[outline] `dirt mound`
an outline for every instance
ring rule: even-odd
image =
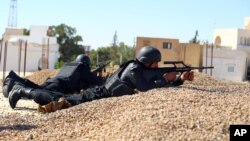
[[[183,85],[178,87],[154,89],[147,92],[123,96],[103,99],[85,103],[66,109],[47,114],[24,115],[12,113],[0,119],[0,140],[80,140],[171,140],[219,140],[229,140],[229,126],[232,124],[250,124],[250,84],[216,80],[207,75],[199,73],[195,73],[195,81],[191,82],[187,82]],[[35,73],[29,77],[34,77]],[[39,73],[35,76],[41,76]]]
[[[28,79],[38,84],[41,84],[49,78],[51,78],[55,76],[58,72],[60,70],[40,70],[42,71],[38,71],[34,72],[30,75],[26,77]]]

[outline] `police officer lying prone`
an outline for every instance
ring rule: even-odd
[[[23,85],[23,87],[31,88],[28,90],[35,89],[43,89],[55,92],[60,92],[66,94],[79,93],[82,89],[86,89],[97,85],[102,85],[104,82],[104,80],[101,74],[102,73],[95,72],[91,72],[90,67],[90,61],[89,57],[83,54],[79,54],[75,60],[75,61],[70,62],[65,64],[62,69],[58,72],[56,76],[52,78],[46,80],[43,84],[39,85],[27,79],[19,77],[14,71],[11,71],[5,79],[3,83],[3,95],[8,98],[9,94],[9,93],[16,84],[19,85]],[[17,90],[12,90],[15,91],[17,94]]]
[[[93,88],[89,88],[83,92],[78,94],[70,95],[66,95],[60,92],[55,92],[47,90],[41,89],[37,89],[27,88],[22,85],[15,85],[10,93],[9,100],[10,106],[15,109],[16,103],[23,97],[29,98],[34,100],[37,104],[43,105],[47,104],[53,101],[57,101],[61,97],[63,97],[69,102],[73,105],[76,105],[85,102],[103,98],[118,96],[135,94],[138,91],[146,91],[151,89],[163,87],[168,86],[175,86],[182,85],[185,80],[193,81],[194,77],[194,73],[192,71],[183,73],[180,77],[178,72],[170,72],[165,74],[159,78],[157,77],[149,81],[146,80],[143,71],[149,68],[158,68],[158,62],[161,61],[161,54],[159,50],[154,47],[150,46],[146,46],[141,48],[135,60],[132,60],[125,63],[112,75],[110,76],[102,86],[98,86]]]

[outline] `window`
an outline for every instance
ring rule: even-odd
[[[240,45],[243,45],[243,37],[240,37]]]
[[[247,46],[247,38],[245,36],[244,41],[244,46]]]
[[[234,72],[234,66],[228,66],[228,72]]]
[[[163,48],[166,49],[172,49],[172,43],[168,42],[163,42]]]

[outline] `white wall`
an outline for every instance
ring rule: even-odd
[[[238,47],[236,47],[240,50],[246,51],[246,52],[250,53],[250,30],[244,29],[239,29],[238,34]]]
[[[212,70],[212,76],[219,79],[224,80],[240,81],[244,81],[246,78],[247,59],[248,55],[246,52],[238,50],[233,50],[222,48],[215,48],[214,47],[213,52],[212,66],[214,66],[214,69],[210,70],[207,70],[207,73],[210,74]],[[211,47],[210,49],[209,47],[207,55],[208,54],[207,58],[208,64],[206,65],[210,66],[211,64]],[[204,47],[203,54],[203,65],[206,64],[206,50]]]
[[[30,30],[30,36],[22,36],[16,35],[10,36],[8,43],[7,53],[6,64],[6,71],[15,70],[13,71],[18,71],[18,66],[19,60],[20,60],[21,64],[20,63],[21,68],[20,72],[24,70],[24,60],[25,52],[24,54],[25,47],[25,43],[23,43],[27,40],[27,44],[26,65],[26,71],[33,71],[38,70],[38,66],[39,60],[42,56],[42,47],[47,48],[47,42],[49,38],[49,69],[54,69],[54,66],[58,58],[59,54],[58,50],[59,46],[56,41],[56,37],[48,37],[47,35],[47,31],[48,27],[44,26],[32,26]],[[3,71],[4,59],[4,45],[2,48],[1,62],[0,67],[0,71]],[[21,52],[21,60],[19,59],[19,51],[20,48],[19,39],[23,40]],[[45,48],[45,54],[47,54],[47,50]]]
[[[216,40],[216,37],[218,37],[221,39],[217,41],[221,41],[220,45],[221,49],[216,49],[214,50],[214,54],[219,54],[212,60],[214,61],[214,65],[219,67],[219,65],[221,69],[214,69],[213,76],[222,79],[238,81],[245,80],[247,76],[246,75],[246,70],[250,65],[250,28],[247,28],[250,20],[247,17],[244,24],[245,28],[243,29],[237,29],[239,28],[231,29],[217,29],[214,31],[213,40],[215,44],[217,44]],[[230,64],[232,68],[235,64],[235,72],[228,72],[228,68],[230,67]],[[226,48],[229,49],[233,49],[231,50],[226,50]]]
[[[213,41],[215,42],[216,37],[220,37],[221,39],[221,43],[220,45],[225,47],[235,49],[237,48],[238,38],[238,29],[216,29],[215,31],[214,29]]]
[[[47,26],[30,26],[30,31],[29,42],[33,43],[42,44],[45,42],[46,42],[47,35],[47,31],[49,27]]]

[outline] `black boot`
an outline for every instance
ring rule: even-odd
[[[15,72],[11,70],[8,75],[5,79],[3,83],[3,87],[2,91],[5,98],[6,96],[6,99],[9,95],[10,90],[11,91],[13,86],[15,82],[18,82],[23,84],[28,87],[33,88],[39,88],[39,85],[38,85],[27,79],[22,78],[18,76]]]
[[[15,82],[15,80],[11,78],[7,78],[9,77],[5,78],[4,82],[3,83],[2,92],[4,96],[4,97],[8,98],[9,94],[9,93],[11,90]]]
[[[25,88],[22,84],[18,83],[16,83],[13,87],[11,91],[9,93],[9,103],[12,109],[13,107],[13,110],[16,106],[16,103],[22,98],[26,98],[31,99],[33,98],[31,94],[29,93],[33,90],[30,88]]]
[[[9,93],[11,90],[14,84],[14,83],[18,78],[18,77],[15,72],[11,70],[4,80],[3,85],[3,87],[2,91],[5,98],[6,97],[7,98],[9,94]]]

